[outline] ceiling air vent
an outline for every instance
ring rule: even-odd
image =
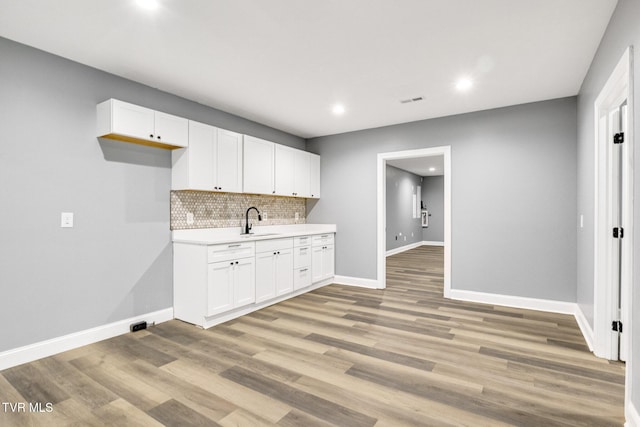
[[[406,104],[414,102],[422,101],[424,98],[421,96],[417,97],[400,100],[401,105],[402,104]]]

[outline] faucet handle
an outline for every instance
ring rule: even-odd
[[[252,228],[252,224],[248,224],[248,230],[251,230]]]

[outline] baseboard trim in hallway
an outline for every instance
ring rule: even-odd
[[[632,402],[629,402],[625,409],[625,415],[626,421],[623,427],[640,427],[640,415],[637,410],[635,406]]]
[[[551,300],[487,293],[464,290],[451,289],[450,294],[451,299],[463,301],[498,305],[515,308],[529,309],[554,313],[569,314],[575,315],[577,306],[576,303]]]

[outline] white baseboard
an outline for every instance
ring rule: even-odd
[[[396,248],[386,251],[386,257],[404,252],[415,248],[423,245],[423,242],[420,241]]]
[[[576,303],[523,297],[479,292],[464,290],[451,289],[450,294],[451,299],[489,304],[506,306],[510,307],[528,309],[558,313],[575,315],[576,311]]]
[[[421,241],[422,245],[431,246],[440,246],[444,247],[444,242],[442,241]]]
[[[640,427],[640,415],[632,402],[628,401],[625,407],[625,415],[626,421],[623,427]]]
[[[593,352],[594,347],[593,344],[593,330],[589,324],[583,312],[578,304],[576,304],[576,309],[574,315],[581,331],[589,348],[589,350]]]
[[[336,275],[334,278],[333,283],[337,284],[368,288],[373,289],[381,289],[378,281],[373,279],[369,279],[353,277]]]
[[[120,335],[129,332],[130,325],[136,322],[145,321],[148,323],[160,323],[173,319],[173,307],[141,315],[59,337],[2,352],[0,354],[0,371],[15,366],[76,348]]]

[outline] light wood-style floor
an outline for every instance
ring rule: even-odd
[[[624,365],[597,359],[588,350],[574,319],[570,316],[444,300],[442,296],[442,248],[422,247],[388,258],[388,288],[383,291],[331,285],[205,331],[179,321],[173,321],[0,372],[0,401],[5,402],[52,402],[53,413],[6,413],[0,406],[0,426],[114,425],[227,426],[434,426],[457,425],[480,426],[619,426],[623,424]]]

